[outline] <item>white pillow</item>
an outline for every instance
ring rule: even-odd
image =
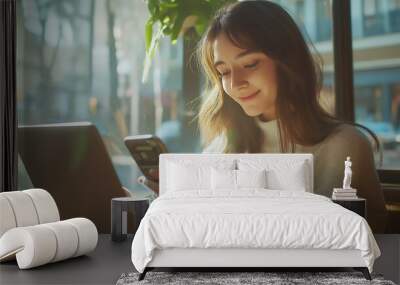
[[[197,189],[210,189],[210,167],[187,166],[180,164],[172,163],[168,163],[168,175],[167,186],[170,191],[181,191]]]
[[[212,169],[211,167],[211,188],[214,190],[222,189],[235,190],[236,188],[236,170],[226,169],[217,169],[213,167]]]
[[[302,191],[307,191],[310,187],[308,186],[310,182],[308,181],[309,171],[310,171],[305,160],[298,161],[294,160],[284,160],[268,161],[257,159],[252,160],[244,159],[238,159],[238,168],[241,170],[247,170],[266,169],[267,183],[267,189],[279,190]]]
[[[278,190],[302,191],[306,191],[307,187],[307,183],[305,173],[305,167],[304,163],[295,164],[292,168],[286,169],[284,172],[280,169],[272,169],[267,172],[267,176],[268,186],[269,189]]]
[[[211,173],[211,186],[213,190],[238,190],[242,188],[266,188],[266,170],[230,170],[218,169],[212,168]]]
[[[267,188],[267,178],[266,173],[267,173],[265,169],[261,170],[235,170],[236,174],[237,188]]]
[[[307,187],[306,179],[303,174],[303,171],[300,167],[292,170],[283,172],[276,169],[268,171],[268,189],[278,190],[301,191],[306,191]]]
[[[168,160],[164,165],[166,173],[165,179],[166,191],[202,190],[211,191],[211,168],[222,169],[235,169],[236,165],[236,160],[230,159],[213,158],[212,156],[208,159],[205,155],[203,160],[186,158],[176,158]],[[159,170],[163,172],[163,169]]]

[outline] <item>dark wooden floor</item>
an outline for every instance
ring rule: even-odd
[[[132,236],[126,241],[119,243],[112,242],[109,235],[100,235],[98,245],[95,251],[86,256],[76,258],[27,270],[19,270],[16,262],[11,262],[0,264],[0,285],[17,284],[115,284],[121,274],[125,272],[130,272],[134,271],[130,256],[130,252]],[[400,281],[400,235],[376,235],[376,239],[382,252],[382,256],[376,261],[374,268],[374,273],[380,273],[384,275],[385,279],[391,280],[398,284]]]
[[[110,235],[100,235],[98,244],[96,250],[86,256],[83,256],[26,270],[19,270],[16,262],[0,263],[0,285],[11,284],[115,284],[122,273],[127,272],[131,272],[135,270],[130,257],[132,237],[123,242],[117,243],[111,241]]]

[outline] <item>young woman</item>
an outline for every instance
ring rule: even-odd
[[[327,113],[319,104],[318,98],[321,87],[321,70],[312,55],[298,27],[288,13],[278,5],[267,1],[244,1],[228,6],[220,11],[215,17],[200,43],[198,55],[208,79],[208,88],[199,115],[200,128],[206,147],[205,152],[240,153],[266,153],[283,152],[312,153],[314,157],[314,193],[330,197],[334,187],[342,188],[344,162],[347,156],[351,156],[353,175],[351,187],[358,189],[358,195],[367,199],[367,213],[369,223],[374,232],[383,232],[386,219],[386,213],[383,196],[374,165],[373,152],[369,141],[354,125],[342,122]]]

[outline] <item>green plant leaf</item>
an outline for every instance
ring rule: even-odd
[[[154,56],[154,54],[159,44],[159,41],[163,35],[163,27],[159,25],[158,24],[158,29],[156,33],[153,35],[149,50],[150,51],[146,52],[146,56],[144,61],[144,65],[142,77],[142,81],[143,83],[147,81],[149,71],[150,71],[152,60]]]
[[[196,32],[199,37],[201,37],[201,36],[205,31],[208,25],[208,22],[204,19],[201,20],[199,19],[196,24],[195,27]]]
[[[161,2],[160,4],[159,2],[160,9],[163,10],[172,9],[178,7],[178,3],[174,2],[176,3]]]
[[[149,12],[152,18],[153,17],[155,18],[153,19],[158,19],[159,15],[159,1],[157,0],[147,0],[148,8]]]
[[[145,26],[145,33],[146,55],[142,79],[145,83],[151,65],[151,61],[158,46],[160,38],[163,36],[169,36],[172,43],[176,42],[179,36],[186,18],[192,15],[198,17],[194,25],[196,32],[199,37],[203,34],[217,10],[229,3],[237,2],[237,0],[146,0],[150,16]]]
[[[148,53],[149,52],[152,40],[153,32],[153,25],[154,23],[151,17],[146,23],[145,28],[145,43],[146,53]]]
[[[172,29],[171,34],[170,36],[172,41],[176,41],[182,28],[182,25],[187,16],[183,14],[178,14],[176,18]]]

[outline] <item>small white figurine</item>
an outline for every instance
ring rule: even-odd
[[[344,164],[345,164],[344,176],[343,185],[343,189],[352,189],[351,185],[352,173],[352,168],[351,170],[352,163],[349,156],[348,156]]]

